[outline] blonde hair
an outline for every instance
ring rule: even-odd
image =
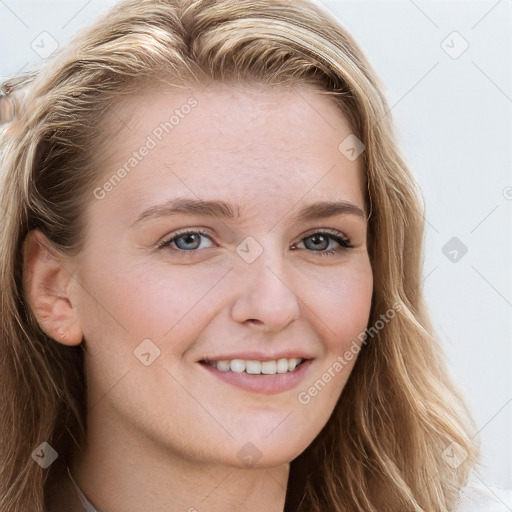
[[[467,409],[450,379],[423,302],[421,258],[424,222],[421,196],[397,145],[381,84],[357,44],[333,16],[308,0],[125,0],[81,33],[40,71],[13,78],[1,86],[18,100],[19,115],[2,136],[0,188],[0,269],[1,273],[0,376],[1,401],[0,510],[7,512],[43,512],[45,488],[53,468],[44,470],[32,460],[31,452],[45,440],[65,459],[73,443],[82,446],[86,427],[85,373],[82,347],[65,347],[45,335],[24,299],[21,247],[28,230],[40,229],[52,243],[51,250],[74,254],[82,249],[83,212],[101,172],[91,163],[109,139],[100,127],[108,112],[121,98],[152,87],[201,88],[213,80],[290,87],[309,85],[333,100],[365,147],[363,158],[371,214],[368,221],[368,249],[375,278],[369,327],[373,325],[397,303],[396,316],[363,347],[331,418],[312,444],[291,464],[290,485],[299,511],[450,511],[476,460],[477,450],[471,434],[474,427]],[[443,460],[442,452],[453,443],[468,456],[455,470]]]

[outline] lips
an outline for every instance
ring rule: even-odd
[[[265,360],[237,358],[233,359],[219,359],[215,361],[205,360],[198,361],[201,367],[214,377],[219,380],[249,392],[268,395],[276,394],[296,389],[304,379],[315,359],[291,358],[280,358],[276,360]],[[284,372],[284,362],[279,360],[285,360],[287,365],[294,366],[292,370],[287,369],[285,373],[278,373],[277,368],[280,364],[280,370]],[[219,365],[226,368],[229,363],[229,369],[219,369]],[[259,373],[248,373],[257,369]],[[231,365],[238,371],[231,371]],[[258,369],[257,362],[261,365]]]

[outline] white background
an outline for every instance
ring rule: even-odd
[[[481,432],[485,482],[494,486],[512,488],[512,291],[512,122],[512,2],[508,0],[474,1],[351,0],[317,0],[335,14],[359,43],[383,82],[403,151],[422,187],[426,204],[426,243],[424,267],[424,289],[437,332],[445,347],[452,371],[472,407]],[[46,37],[46,49],[55,41],[61,46],[79,29],[116,2],[109,0],[74,0],[46,1],[0,0],[0,73],[2,79],[21,71],[37,67],[44,61],[31,46]],[[469,249],[465,255],[458,250],[458,261],[451,261],[441,250],[452,237],[456,237]]]

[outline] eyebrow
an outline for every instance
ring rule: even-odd
[[[200,215],[232,220],[239,219],[241,209],[239,205],[233,204],[218,200],[207,200],[183,198],[178,198],[166,202],[162,204],[153,206],[143,211],[130,226],[130,228],[134,227],[151,219],[174,216],[179,214],[192,215]],[[298,222],[302,222],[310,220],[316,220],[344,214],[356,215],[366,221],[366,214],[362,209],[354,204],[343,201],[322,201],[305,206],[297,213],[292,216],[292,220]]]

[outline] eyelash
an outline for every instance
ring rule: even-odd
[[[320,256],[333,256],[338,253],[354,247],[350,244],[350,240],[337,230],[322,230],[320,231],[316,231],[301,239],[300,242],[306,239],[312,238],[316,235],[324,235],[340,244],[340,249],[335,249],[320,251],[316,251],[310,250],[309,252],[317,253]],[[157,244],[159,249],[169,248],[181,256],[186,256],[182,253],[191,253],[196,252],[200,249],[193,249],[187,250],[170,247],[170,244],[182,237],[188,235],[193,235],[198,234],[206,237],[213,241],[206,231],[199,229],[187,230],[177,232],[170,238],[165,239]]]

